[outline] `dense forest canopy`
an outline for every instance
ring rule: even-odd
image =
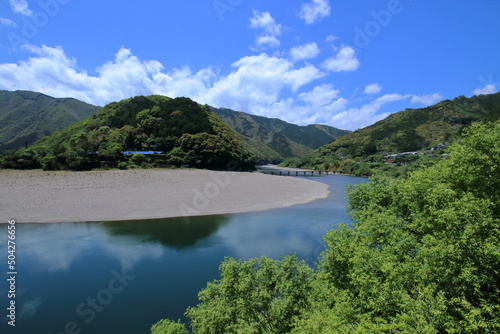
[[[30,146],[42,138],[93,115],[98,112],[101,108],[70,98],[54,98],[41,93],[26,91],[0,91],[0,154],[8,154],[25,147],[26,145]],[[208,107],[212,111],[237,132],[248,145],[257,163],[261,164],[282,162],[286,157],[302,157],[308,155],[314,150],[349,132],[324,125],[315,125],[302,126],[291,124],[275,118],[269,118],[223,108]],[[122,112],[127,108],[121,108]]]
[[[449,157],[429,167],[422,167],[404,178],[375,177],[370,182],[353,187],[349,192],[349,208],[354,226],[339,226],[328,233],[325,238],[327,246],[316,268],[311,268],[293,255],[280,260],[273,260],[266,257],[244,261],[228,258],[220,266],[221,278],[208,284],[199,294],[200,304],[187,310],[186,315],[192,333],[214,334],[233,333],[439,333],[500,333],[500,123],[495,124],[474,124],[465,131],[465,138],[451,147]],[[163,319],[152,327],[152,334],[171,333],[190,333],[183,323]]]
[[[166,96],[140,96],[109,104],[93,116],[44,138],[28,149],[21,150],[12,156],[4,158],[3,166],[15,168],[32,168],[40,166],[45,169],[69,168],[74,169],[87,169],[95,167],[104,162],[121,166],[134,165],[166,165],[200,167],[224,169],[229,162],[234,162],[242,169],[252,169],[254,164],[248,145],[241,140],[238,134],[211,111],[208,106],[203,106],[187,98],[179,98],[171,99]],[[125,151],[145,151],[162,153],[145,157],[144,153],[137,153],[128,160],[124,156]]]
[[[25,144],[31,145],[39,139],[74,123],[82,120],[96,113],[101,108],[72,98],[55,98],[39,93],[28,91],[8,91],[0,90],[0,152],[4,152],[8,150],[16,150],[25,146]]]
[[[254,154],[260,162],[280,162],[289,157],[303,157],[308,155],[314,150],[349,132],[345,130],[341,130],[330,126],[314,124],[305,126],[301,126],[288,123],[279,119],[259,116],[224,108],[212,108],[213,111],[226,122],[246,140],[254,149]]]
[[[495,122],[500,118],[500,93],[486,95],[480,95],[469,98],[461,96],[451,100],[446,100],[425,108],[415,109],[408,109],[397,112],[374,124],[342,136],[312,152],[309,156],[289,159],[284,162],[283,166],[290,167],[311,168],[319,170],[326,170],[362,176],[369,176],[381,171],[395,176],[406,173],[409,164],[413,163],[422,164],[430,164],[447,151],[432,151],[433,147],[440,144],[447,145],[461,138],[462,132],[475,121]],[[388,157],[396,154],[397,159]],[[414,169],[411,165],[410,171]]]

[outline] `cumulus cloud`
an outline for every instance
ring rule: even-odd
[[[281,35],[281,25],[276,23],[275,19],[271,15],[269,12],[260,12],[253,10],[253,17],[250,18],[250,27],[256,29],[262,29],[263,33],[257,36],[256,40],[256,44],[258,48],[264,48],[267,46],[273,48],[280,46],[280,42],[277,38],[277,36]]]
[[[13,12],[19,14],[23,15],[28,16],[32,15],[32,11],[29,9],[28,4],[26,0],[10,0],[10,5]]]
[[[279,46],[280,45],[280,41],[274,36],[270,35],[262,35],[257,37],[256,42],[257,49],[261,48],[265,48],[266,45],[270,47],[271,48],[275,48]]]
[[[9,19],[0,17],[0,25],[14,27],[18,26],[17,25],[15,22]]]
[[[314,89],[308,92],[302,93],[300,95],[301,100],[305,101],[312,106],[316,108],[321,107],[327,105],[331,103],[333,99],[337,98],[339,94],[339,90],[334,90],[331,84],[325,84],[314,87]]]
[[[42,92],[55,97],[70,96],[91,103],[100,105],[137,95],[160,94],[171,96],[188,96],[202,103],[209,103],[218,106],[230,107],[246,111],[262,110],[277,101],[280,93],[284,90],[293,92],[326,74],[311,64],[296,68],[292,62],[284,58],[270,56],[264,53],[259,55],[244,57],[232,64],[232,71],[226,76],[219,77],[209,67],[196,72],[187,67],[168,70],[158,61],[142,61],[128,49],[122,47],[112,60],[97,68],[97,76],[92,76],[78,68],[76,59],[68,57],[61,47],[54,48],[46,46],[38,47],[30,46],[27,50],[37,55],[17,64],[0,64],[0,88],[9,90],[24,89]]]
[[[299,12],[299,17],[304,20],[307,24],[311,24],[331,15],[331,8],[329,4],[328,0],[312,0],[311,2],[303,4]]]
[[[91,76],[86,72],[78,69],[76,59],[68,57],[62,48],[58,47],[54,48],[45,46],[39,47],[30,46],[26,49],[38,56],[16,64],[0,64],[0,88],[9,90],[22,89],[37,91],[56,97],[73,97],[92,104],[102,105],[136,95],[156,93],[168,95],[197,97],[206,93],[206,84],[213,75],[208,68],[193,74],[187,69],[176,69],[166,73],[162,71],[164,69],[162,64],[156,61],[141,61],[126,48],[121,48],[115,56],[115,59],[104,64],[97,69],[98,76]]]
[[[290,55],[293,61],[297,61],[305,59],[310,59],[315,58],[320,54],[320,50],[316,43],[309,43],[307,44],[295,47],[290,50]]]
[[[373,83],[375,84],[370,84],[365,87],[364,93],[367,94],[371,95],[372,94],[378,94],[382,89],[382,87],[377,83]]]
[[[275,19],[271,15],[269,12],[260,12],[253,10],[253,16],[250,20],[250,26],[253,28],[262,28],[266,32],[272,35],[276,36],[281,34],[281,25],[276,23]]]
[[[439,101],[445,99],[442,95],[438,93],[434,93],[434,94],[423,95],[421,96],[413,95],[411,101],[411,103],[417,103],[426,105],[426,106],[434,104]]]
[[[409,99],[411,103],[418,103],[428,105],[435,103],[444,98],[438,93],[426,95],[418,95],[393,93],[391,94],[386,94],[360,107],[347,109],[335,114],[328,124],[334,124],[340,128],[351,130],[355,130],[372,124],[389,116],[392,112],[396,112],[398,110],[394,110],[391,112],[379,112],[386,104]]]
[[[410,98],[412,103],[430,103],[442,98],[439,94],[433,94],[420,96],[414,95],[387,94],[361,106],[357,106],[355,98],[349,100],[341,96],[341,91],[329,83],[314,84],[328,74],[309,63],[299,66],[290,59],[276,55],[272,56],[265,53],[241,58],[232,64],[228,74],[220,75],[209,67],[194,71],[187,66],[180,68],[167,68],[161,63],[155,60],[141,60],[128,49],[123,47],[119,49],[113,59],[98,67],[95,75],[90,75],[79,67],[76,59],[69,57],[61,47],[44,47],[26,46],[25,49],[33,54],[29,59],[16,63],[0,63],[0,89],[13,90],[19,89],[37,91],[56,97],[73,97],[92,104],[101,105],[138,95],[162,94],[171,97],[186,96],[198,102],[216,107],[224,107],[268,117],[277,117],[289,122],[302,125],[314,123],[321,123],[352,130],[369,125],[378,120],[386,117],[389,113],[380,113],[383,106],[389,103]]]
[[[367,126],[385,118],[391,114],[389,112],[379,113],[380,110],[385,104],[409,98],[409,95],[391,94],[386,94],[358,108],[350,108],[338,113],[332,118],[331,122],[340,128],[351,130],[355,130]]]
[[[497,92],[497,88],[496,85],[492,84],[488,84],[484,86],[484,87],[476,89],[472,92],[472,95],[483,95],[492,94]]]
[[[208,103],[218,107],[226,107],[238,110],[250,112],[258,114],[265,114],[268,108],[279,101],[280,94],[285,90],[296,91],[301,87],[325,75],[311,64],[300,68],[294,68],[291,62],[282,58],[270,56],[266,54],[261,54],[256,56],[251,56],[245,57],[232,64],[234,71],[227,76],[222,78],[215,83],[204,98],[205,103]]]
[[[324,69],[334,72],[350,71],[354,71],[358,69],[360,65],[360,63],[356,56],[354,49],[348,46],[343,46],[334,57],[332,57],[324,61],[322,65]]]

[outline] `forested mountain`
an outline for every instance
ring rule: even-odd
[[[24,147],[25,143],[32,144],[43,137],[49,135],[56,130],[62,129],[95,114],[101,107],[94,106],[71,98],[54,98],[40,93],[27,91],[0,91],[0,152]],[[222,108],[211,108],[214,112],[232,127],[250,146],[251,152],[259,162],[278,162],[288,157],[302,157],[308,155],[314,150],[349,132],[324,125],[316,125],[300,126],[288,123],[281,120],[268,118]]]
[[[395,153],[419,150],[443,142],[449,141],[456,137],[464,127],[475,121],[487,118],[491,120],[500,118],[500,93],[488,95],[480,95],[469,98],[461,96],[452,100],[446,100],[425,108],[415,109],[408,109],[393,114],[381,121],[337,139],[320,149],[344,154],[354,157],[365,156],[378,153]]]
[[[232,162],[232,168],[252,169],[254,165],[249,146],[241,139],[239,135],[206,106],[201,105],[187,98],[172,98],[154,95],[152,96],[140,96],[109,104],[92,116],[40,140],[28,149],[19,150],[16,154],[3,158],[4,167],[23,168],[32,168],[40,165],[45,169],[59,168],[86,169],[97,167],[103,162],[124,167],[131,165],[153,166],[162,164],[171,165],[187,165],[195,167],[226,169],[228,163]],[[124,155],[124,151],[153,151],[166,153],[147,156],[142,153],[134,153],[129,160]]]
[[[101,108],[70,98],[55,98],[39,93],[27,91],[0,91],[0,151],[16,149],[24,146],[26,142],[30,145],[39,139],[55,131],[82,120],[96,113]]]
[[[310,155],[300,159],[290,159],[282,165],[290,167],[301,167],[328,170],[357,175],[371,175],[374,170],[380,169],[389,170],[388,165],[402,165],[406,168],[407,163],[417,161],[421,156],[434,158],[436,152],[430,150],[435,146],[441,144],[440,148],[446,147],[451,142],[460,139],[462,131],[475,121],[494,122],[500,119],[500,93],[488,95],[480,95],[469,98],[461,96],[451,100],[446,100],[425,108],[415,109],[408,109],[395,113],[384,119],[370,126],[360,129],[338,138],[332,142],[317,149]],[[447,153],[443,150],[438,153]]]
[[[268,118],[223,108],[212,108],[213,111],[225,121],[235,130],[242,135],[249,144],[255,147],[260,159],[276,160],[280,160],[287,157],[302,157],[307,155],[321,146],[331,142],[338,137],[350,132],[325,125],[316,125],[300,126],[288,123],[279,119],[273,118]],[[266,145],[268,149],[263,148],[261,144],[259,148],[260,143]]]

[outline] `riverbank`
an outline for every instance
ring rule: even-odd
[[[172,170],[153,169],[149,170],[125,170],[78,172],[59,171],[55,172],[8,170],[0,170],[0,222],[5,223],[10,218],[22,223],[85,222],[165,218],[237,213],[287,207],[325,197],[329,194],[328,186],[322,183],[303,179],[265,175],[258,173],[218,172],[203,170]]]

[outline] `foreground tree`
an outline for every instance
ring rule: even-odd
[[[151,330],[151,334],[189,334],[189,333],[184,324],[180,323],[180,321],[176,322],[169,320],[164,319],[162,320],[152,326]]]
[[[186,314],[191,320],[191,325],[195,333],[286,333],[291,330],[295,316],[299,315],[307,306],[313,272],[303,261],[299,261],[295,256],[289,256],[281,261],[274,260],[264,257],[260,259],[253,259],[245,262],[227,258],[221,265],[221,279],[210,284],[198,294],[201,302],[198,306],[188,309]]]
[[[500,126],[474,125],[462,143],[453,148],[449,159],[427,169],[418,170],[405,180],[377,179],[352,189],[349,194],[351,215],[356,222],[354,228],[343,227],[327,234],[327,246],[318,273],[312,313],[306,313],[296,328],[295,333],[381,332],[422,333],[498,333],[500,327]]]
[[[327,247],[315,272],[294,257],[287,257],[282,262],[265,258],[243,262],[228,258],[221,266],[221,279],[210,284],[199,294],[201,303],[187,312],[194,333],[481,333],[500,333],[500,123],[496,125],[473,125],[467,130],[463,141],[452,148],[450,157],[430,167],[417,170],[405,179],[376,178],[349,191],[349,209],[354,222],[353,226],[340,226],[326,235]]]

